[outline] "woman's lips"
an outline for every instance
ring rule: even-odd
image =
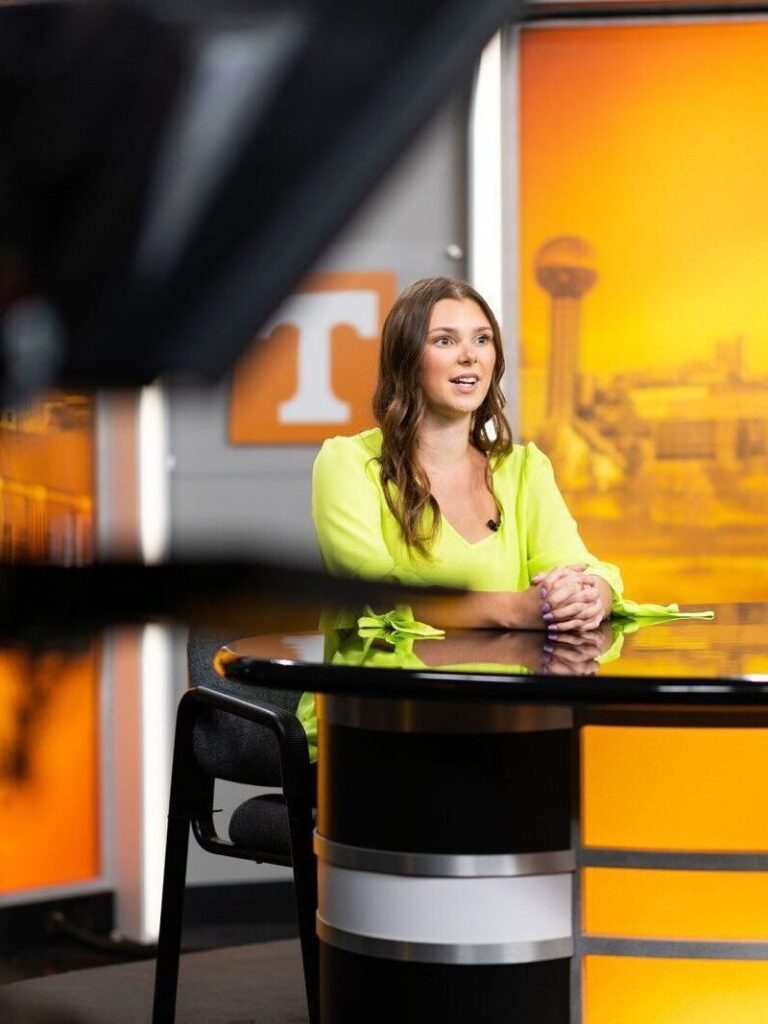
[[[459,392],[468,394],[473,392],[479,383],[479,378],[473,375],[469,375],[465,376],[458,376],[450,380],[450,382]]]

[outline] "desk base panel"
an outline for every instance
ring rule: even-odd
[[[505,1020],[519,1024],[567,1024],[570,1018],[569,959],[562,959],[507,965],[452,965],[405,962],[364,956],[342,950],[320,942],[321,1024],[423,1024],[427,1021],[441,1021],[452,1024],[497,1024]]]

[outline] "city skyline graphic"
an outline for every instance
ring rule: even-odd
[[[553,460],[559,483],[591,549],[622,567],[629,595],[638,599],[709,604],[719,600],[768,599],[768,290],[764,285],[768,256],[768,202],[757,189],[768,183],[768,90],[762,70],[768,58],[768,26],[727,23],[543,29],[523,32],[521,71],[521,324],[520,407],[523,438],[537,440]]]

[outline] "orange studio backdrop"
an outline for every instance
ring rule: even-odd
[[[98,718],[98,656],[94,650],[79,655],[47,654],[34,659],[17,653],[0,652],[0,806],[6,826],[0,835],[0,893],[87,880],[100,874],[98,766],[99,739]]]
[[[553,459],[562,488],[591,548],[621,565],[630,596],[643,601],[768,600],[768,290],[765,286],[768,242],[768,23],[726,22],[535,28],[522,31],[520,71],[521,347],[520,397],[524,435],[539,440]]]
[[[318,273],[309,277],[265,330],[265,335],[236,366],[231,394],[229,436],[232,444],[293,444],[316,443],[337,434],[349,434],[372,426],[371,399],[376,380],[381,326],[396,296],[396,274],[388,272],[372,273]]]
[[[34,658],[10,650],[0,651],[0,806],[6,826],[0,835],[0,893],[87,880],[100,874],[99,833],[99,654],[92,649],[69,656],[50,653]],[[94,478],[94,444],[93,401],[89,396],[53,392],[27,408],[1,412],[0,419],[0,556],[6,562],[18,560],[77,565],[93,560]]]

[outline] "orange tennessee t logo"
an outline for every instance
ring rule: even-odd
[[[351,434],[372,425],[370,406],[376,379],[381,328],[384,319],[396,296],[396,274],[382,271],[378,273],[323,273],[310,276],[259,335],[260,339],[235,368],[228,425],[231,444],[317,443],[338,433]]]

